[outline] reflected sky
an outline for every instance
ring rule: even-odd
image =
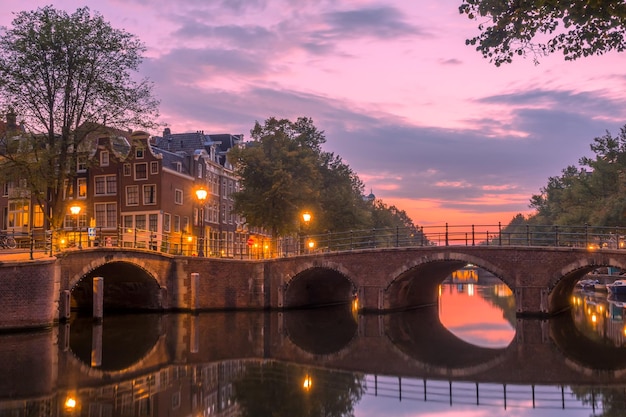
[[[458,337],[469,343],[482,347],[501,348],[508,346],[515,336],[515,328],[506,320],[503,308],[497,305],[491,300],[485,298],[484,294],[488,291],[493,291],[494,287],[480,286],[476,284],[446,284],[441,286],[439,305],[439,316],[443,325]]]
[[[557,404],[544,408],[532,408],[532,393],[528,392],[526,398],[523,393],[517,404],[508,404],[504,408],[504,395],[496,396],[493,405],[467,404],[462,398],[456,403],[455,396],[463,396],[464,388],[471,388],[472,383],[466,387],[454,388],[452,406],[448,397],[443,396],[426,401],[405,391],[401,400],[397,388],[391,396],[376,395],[370,380],[366,392],[359,403],[355,405],[355,417],[381,417],[390,415],[404,417],[493,417],[498,416],[543,417],[565,416],[572,417],[595,415],[592,406],[583,406],[579,400],[573,399],[570,408],[563,409]],[[515,336],[515,328],[506,318],[506,312],[502,304],[514,309],[514,304],[498,302],[498,298],[513,297],[510,293],[499,291],[493,286],[481,286],[474,284],[446,284],[441,286],[439,304],[439,314],[442,324],[458,337],[469,343],[482,347],[499,348],[508,346]],[[403,387],[419,384],[419,381],[405,379],[401,382]],[[398,379],[393,377],[386,378],[390,384],[399,384]],[[437,384],[449,387],[445,381],[434,382],[428,384]],[[502,390],[501,386],[492,386],[493,390]],[[556,390],[556,387],[543,387],[549,390]],[[560,393],[556,392],[553,397],[558,399]],[[485,389],[481,384],[481,392]]]

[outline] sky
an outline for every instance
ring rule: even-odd
[[[15,12],[51,5],[71,13],[83,5],[99,13],[114,27],[136,35],[147,47],[139,74],[153,81],[155,97],[161,100],[159,121],[176,133],[193,132],[243,134],[247,140],[256,121],[263,124],[266,119],[309,117],[326,136],[325,150],[341,157],[364,182],[366,195],[371,192],[385,203],[405,211],[417,226],[508,224],[517,213],[530,214],[529,201],[555,175],[584,156],[594,156],[588,145],[608,131],[615,137],[626,120],[626,54],[613,53],[566,63],[559,55],[540,58],[537,66],[531,56],[497,68],[464,41],[478,34],[478,23],[458,13],[459,0],[416,1],[400,0],[114,0],[82,1],[2,0],[1,26],[10,26]]]

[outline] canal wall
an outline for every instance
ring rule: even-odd
[[[58,304],[59,282],[55,259],[45,259],[47,260],[3,262],[0,263],[0,331],[17,328],[26,329],[52,326],[58,316]]]

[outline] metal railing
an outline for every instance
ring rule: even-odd
[[[400,227],[284,236],[277,239],[257,235],[252,246],[249,234],[237,233],[227,240],[204,237],[183,233],[159,233],[144,229],[118,227],[114,229],[95,228],[64,230],[54,232],[39,230],[24,232],[6,231],[7,236],[14,237],[17,251],[45,252],[51,255],[62,251],[102,246],[151,250],[175,255],[196,256],[200,253],[207,257],[224,257],[240,259],[261,259],[327,252],[406,247],[437,246],[509,246],[570,247],[594,249],[626,249],[626,227],[535,225],[527,225],[503,227],[499,224],[477,225],[445,225],[404,228]],[[0,251],[8,251],[9,249],[0,245]]]

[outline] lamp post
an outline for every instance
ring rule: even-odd
[[[302,215],[302,219],[304,223],[305,229],[305,233],[303,243],[303,248],[306,253],[307,251],[307,241],[308,229],[312,216],[309,211],[305,211]]]
[[[76,216],[75,223],[75,227],[78,228],[79,234],[78,245],[78,249],[82,249],[82,241],[81,243],[82,238],[81,233],[79,221],[79,214],[81,210],[81,207],[77,205],[74,205],[70,207],[70,212],[74,215]]]
[[[198,257],[204,257],[204,202],[208,194],[206,190],[202,188],[200,188],[195,191],[198,200],[200,204],[199,215],[199,222],[201,230],[201,233],[199,241]]]

